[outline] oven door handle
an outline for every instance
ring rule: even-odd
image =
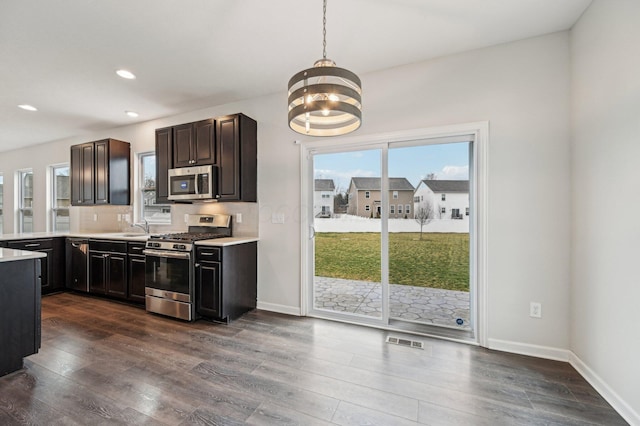
[[[191,255],[187,252],[173,252],[169,251],[151,250],[147,249],[142,252],[146,255],[152,256],[168,258],[185,259],[190,259]]]

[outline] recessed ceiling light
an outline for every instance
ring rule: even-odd
[[[116,71],[117,75],[123,78],[128,79],[135,79],[136,77],[133,73],[127,70],[123,69],[120,69]]]
[[[133,117],[134,118],[139,116],[139,114],[133,111],[125,111],[125,112],[129,117]]]
[[[25,104],[20,104],[22,105],[18,105],[18,107],[28,111],[37,111],[37,108],[31,105]]]

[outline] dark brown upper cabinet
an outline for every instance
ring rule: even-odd
[[[173,168],[204,165],[213,165],[217,163],[216,155],[214,118],[206,120],[184,124],[173,127]]]
[[[111,139],[97,141],[71,146],[71,201],[73,206],[110,204],[113,205],[130,205],[130,143]]]
[[[155,147],[156,151],[156,204],[171,202],[168,199],[168,170],[173,168],[173,127],[168,127],[166,128],[156,129]]]
[[[257,125],[256,121],[242,114],[235,114],[216,118],[216,136],[218,151],[218,192],[216,198],[220,201],[238,201],[253,202],[257,201]]]
[[[255,202],[257,198],[257,122],[241,113],[164,128],[156,129],[156,202],[168,202],[168,169],[201,165],[216,165],[218,173],[217,191],[215,197],[219,201],[234,201]]]

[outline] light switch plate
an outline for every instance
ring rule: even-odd
[[[535,318],[541,318],[542,314],[541,309],[542,311],[541,304],[542,303],[536,302],[530,302],[530,317]]]
[[[242,214],[240,213],[236,213],[236,223],[242,223]]]

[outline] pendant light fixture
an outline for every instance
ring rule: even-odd
[[[327,0],[323,0],[323,58],[316,61],[313,67],[302,71],[296,74],[289,80],[288,91],[289,112],[288,117],[290,128],[299,133],[312,136],[335,136],[349,133],[359,128],[361,124],[361,82],[357,75],[346,69],[337,67],[334,61],[326,58],[326,8]]]

